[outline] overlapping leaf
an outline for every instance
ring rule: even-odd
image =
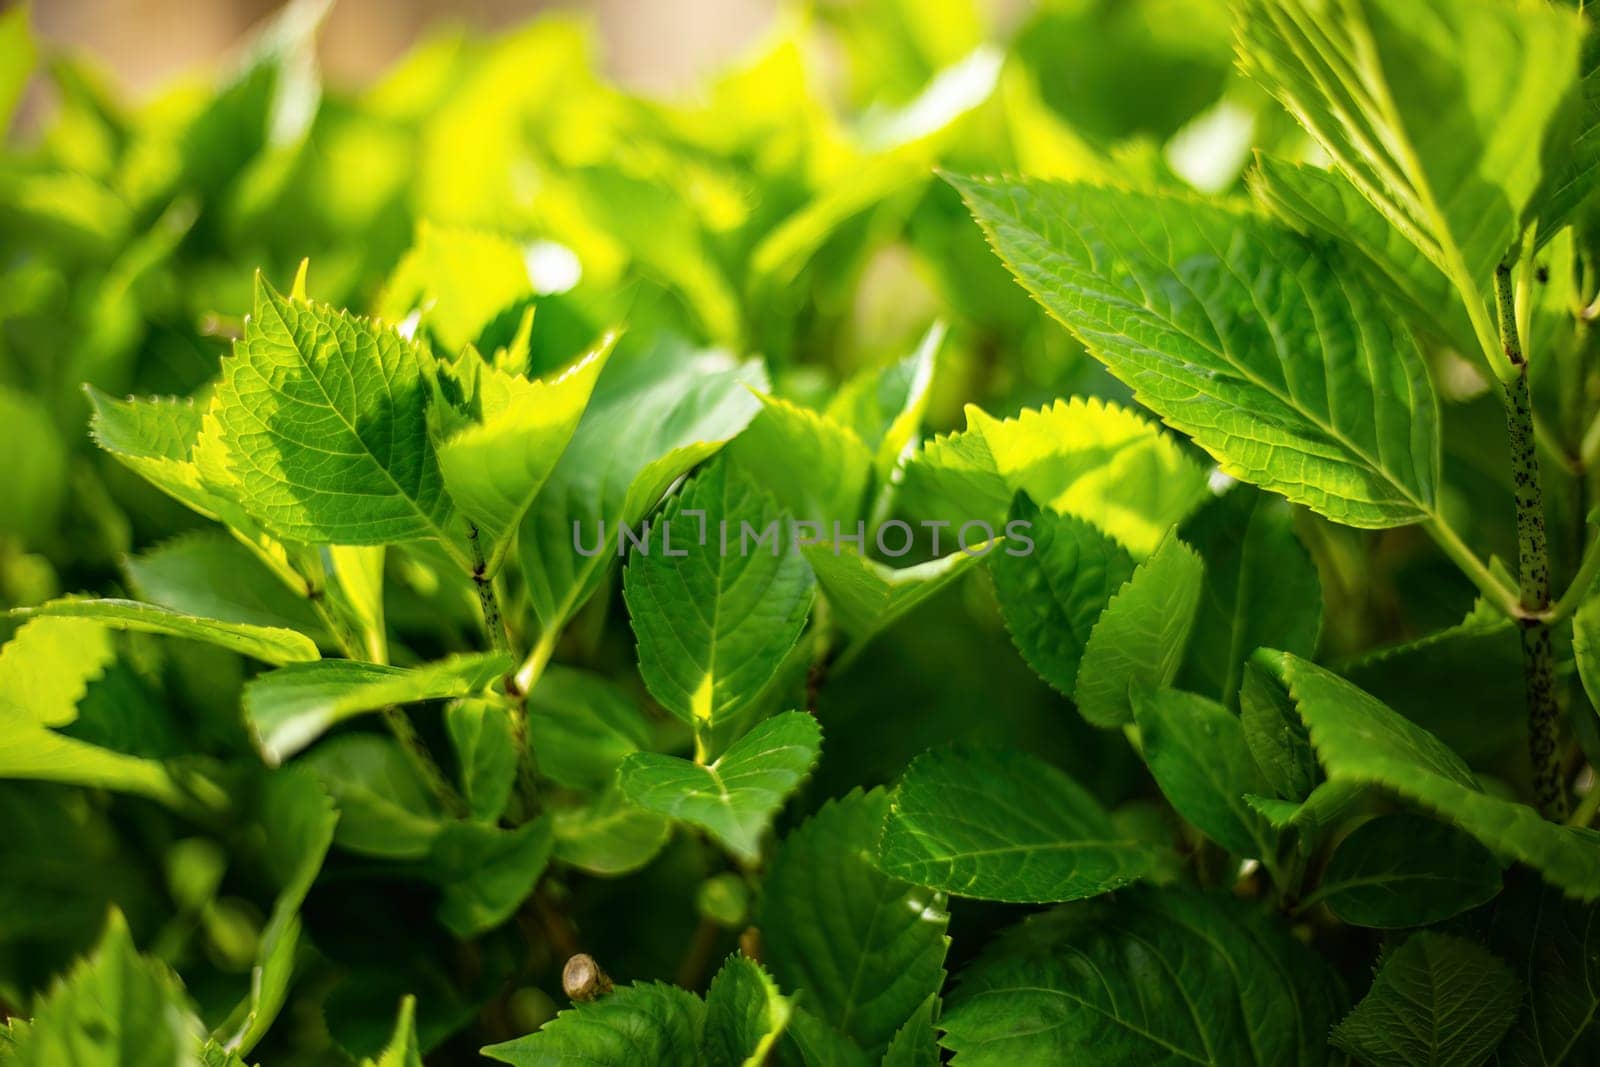
[[[1210,203],[1082,185],[957,179],[958,186],[1013,274],[1165,422],[1190,435],[1234,477],[1261,485],[1350,526],[1383,527],[1421,521],[1433,514],[1439,479],[1438,412],[1432,384],[1409,330],[1382,298],[1366,288],[1337,252],[1256,216]]]
[[[961,896],[1017,902],[1072,901],[1104,893],[1155,873],[1163,859],[1156,848],[1123,836],[1094,798],[1067,775],[1035,757],[1004,749],[954,747],[933,750],[912,762],[895,791],[878,850],[878,865],[889,876]]]
[[[802,993],[810,1010],[872,1053],[882,1052],[908,1017],[943,984],[947,918],[939,893],[882,874],[872,863],[891,798],[886,791],[854,792],[825,806],[784,839],[769,868],[760,912],[765,961],[785,988]]]
[[[729,747],[718,759],[706,764],[654,753],[635,753],[623,761],[618,775],[624,793],[640,807],[701,828],[741,859],[751,861],[758,855],[760,838],[773,816],[815,765],[821,746],[821,729],[814,718],[805,712],[789,711],[762,722]]]
[[[1482,791],[1465,763],[1439,740],[1340,677],[1290,654],[1273,654],[1269,662],[1288,687],[1329,779],[1380,786],[1416,803],[1473,836],[1495,853],[1527,864],[1568,894],[1588,902],[1600,896],[1600,833],[1547,822],[1531,807]]]

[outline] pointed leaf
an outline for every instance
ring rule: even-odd
[[[113,911],[100,943],[88,958],[81,961],[39,1001],[35,1014],[5,1062],[24,1067],[54,1067],[71,1063],[74,1067],[198,1067],[200,1042],[203,1031],[176,978],[162,963],[139,956],[121,913]]]
[[[1515,1020],[1521,994],[1510,968],[1487,950],[1459,937],[1421,931],[1384,957],[1370,991],[1330,1032],[1333,1046],[1373,1066],[1429,1064],[1475,1067],[1487,1059]]]
[[[706,1020],[706,1006],[692,993],[660,982],[623,986],[597,1000],[564,1010],[534,1033],[482,1049],[483,1055],[515,1067],[567,1067],[575,1062],[602,1067],[636,1067],[642,1063],[666,1067],[700,1067],[701,1034]]]
[[[1286,931],[1242,902],[1218,895],[1141,889],[1035,916],[1001,939],[961,975],[940,1020],[944,1044],[964,1067],[1004,1067],[1021,1063],[1092,1063],[1117,1066],[1177,1062],[1214,1065],[1320,1065],[1326,1062],[1326,1031],[1336,1012],[1336,980],[1325,964]]]
[[[961,896],[1016,902],[1064,901],[1096,896],[1157,872],[1163,857],[1157,848],[1124,837],[1092,796],[1065,774],[1035,757],[1011,750],[959,746],[933,750],[912,761],[895,792],[878,849],[878,864],[887,875]]]
[[[596,391],[568,446],[522,522],[519,537],[520,562],[528,583],[530,602],[543,634],[555,635],[592,594],[617,556],[618,524],[638,524],[675,480],[711,455],[747,425],[760,406],[749,389],[769,386],[759,363],[737,364],[723,356],[695,351],[668,339],[625,365],[620,354]]]
[[[443,827],[443,811],[394,739],[379,734],[350,734],[329,739],[296,763],[317,777],[339,811],[339,820],[335,828],[334,843],[352,852],[391,859],[416,859],[425,856]]]
[[[717,727],[751,704],[775,674],[801,634],[812,602],[816,581],[788,532],[783,513],[755,482],[725,460],[706,467],[675,497],[651,527],[648,548],[635,551],[624,574],[624,593],[639,646],[640,670],[652,694],[669,711],[698,730]],[[765,546],[743,536],[745,528],[760,532],[771,525],[777,538]]]
[[[1498,855],[1526,863],[1571,896],[1587,901],[1600,897],[1600,833],[1547,822],[1530,807],[1481,791],[1467,766],[1439,740],[1340,677],[1290,654],[1271,654],[1270,662],[1290,691],[1330,780],[1379,785],[1425,808],[1473,836]]]
[[[987,554],[973,545],[973,551],[957,551],[943,557],[900,569],[869,559],[853,547],[845,547],[842,542],[802,545],[802,550],[830,607],[833,621],[858,645],[863,644],[956,580]]]
[[[1544,154],[1538,148],[1575,81],[1582,26],[1576,14],[1547,5],[1510,5],[1480,0],[1363,0],[1331,6],[1303,0],[1247,0],[1236,7],[1241,65],[1291,112],[1369,200],[1449,277],[1463,296],[1484,350],[1499,353],[1483,294],[1494,269],[1519,237],[1523,214],[1541,181]]]
[[[504,395],[484,405],[483,420],[452,435],[437,451],[445,486],[457,507],[476,526],[485,545],[486,574],[496,574],[522,518],[552,472],[571,439],[615,343],[615,335],[608,335],[601,344],[554,380],[532,382],[489,368],[484,373],[495,378]]]
[[[758,963],[740,953],[729,958],[713,979],[707,993],[704,1035],[704,1054],[707,1067],[762,1067],[786,1028],[792,1012],[792,1001],[781,994],[773,980]]]
[[[820,538],[832,537],[834,522],[844,531],[853,534],[866,506],[865,498],[872,471],[872,455],[856,433],[825,415],[778,398],[762,395],[762,409],[728,449],[731,459],[776,496],[780,504],[795,518],[818,523]]]
[[[958,186],[1013,274],[1116,375],[1133,387],[1138,400],[1213,455],[1227,474],[1269,489],[1349,526],[1386,527],[1422,521],[1434,513],[1439,464],[1437,400],[1415,341],[1383,299],[1367,289],[1338,252],[1258,217],[1211,203],[1083,185],[960,179]]]
[[[294,665],[258,676],[246,685],[243,697],[244,713],[265,759],[274,766],[303,748],[332,726],[348,718],[390,705],[475,695],[500,677],[512,666],[509,656],[497,652],[457,656],[416,668],[404,669],[347,660],[327,660],[312,664]]]
[[[1205,492],[1205,471],[1182,451],[1177,442],[1139,414],[1097,399],[1073,398],[1002,421],[968,405],[968,430],[932,439],[908,461],[899,499],[903,510],[921,517],[947,520],[955,527],[981,519],[999,528],[1017,492],[1026,492],[1039,506],[1089,521],[1143,557],[1153,551],[1167,530],[1199,504]]]
[[[1341,920],[1354,925],[1391,929],[1432,924],[1490,901],[1502,888],[1499,865],[1491,853],[1471,837],[1443,823],[1407,813],[1380,816],[1362,824],[1339,843],[1323,873],[1316,895]]]
[[[1490,947],[1513,967],[1526,995],[1513,1027],[1497,1051],[1496,1062],[1514,1067],[1549,1067],[1588,1064],[1600,1057],[1600,905],[1575,903],[1535,879],[1527,876],[1508,878],[1508,889],[1496,904],[1489,936]]]
[[[315,661],[321,656],[314,642],[304,634],[283,628],[199,617],[156,605],[129,600],[62,598],[36,607],[13,610],[12,615],[27,617],[79,618],[91,620],[115,629],[182,637],[211,644],[273,664],[283,664]]]
[[[446,539],[451,510],[428,431],[426,412],[430,395],[422,354],[391,329],[318,304],[284,298],[258,278],[254,310],[232,355],[226,358],[211,409],[229,470],[239,482],[241,506],[279,537],[308,543],[362,545],[430,538]]]
[[[1133,575],[1101,613],[1085,645],[1073,693],[1080,714],[1091,723],[1105,728],[1132,722],[1133,711],[1128,694],[1135,684],[1157,689],[1172,683],[1180,666],[1195,617],[1202,586],[1203,566],[1198,556],[1171,533],[1154,554],[1134,571]]]
[[[801,994],[811,1010],[874,1056],[881,1055],[905,1020],[943,985],[948,919],[940,893],[893,879],[872,865],[891,798],[885,790],[857,791],[827,804],[783,840],[767,872],[760,919],[764,960],[783,987]]]
[[[490,822],[498,820],[508,803],[516,775],[517,753],[510,717],[506,710],[489,702],[468,699],[453,702],[445,711],[445,726],[457,759],[462,791],[473,818]]]
[[[1016,495],[1007,523],[1027,523],[1033,550],[1025,553],[1009,540],[990,556],[990,567],[1004,620],[1014,643],[1034,671],[1064,695],[1073,694],[1084,653],[1094,627],[1110,600],[1134,574],[1134,562],[1125,549],[1083,519],[1039,509],[1025,493]]]
[[[290,589],[240,542],[217,531],[194,531],[164,543],[126,561],[125,566],[130,582],[141,599],[172,611],[220,621],[291,630],[314,636],[325,630],[307,598]]]
[[[1241,855],[1272,858],[1274,835],[1244,799],[1244,793],[1266,793],[1267,783],[1251,756],[1239,718],[1218,703],[1198,695],[1170,689],[1151,691],[1143,688],[1134,690],[1134,716],[1140,732],[1143,755],[1162,792],[1180,815],[1229,851]]]
[[[641,807],[699,827],[742,860],[752,861],[758,856],[760,837],[775,814],[813,767],[820,751],[821,728],[810,714],[791,710],[760,723],[708,766],[656,753],[638,752],[624,759],[618,777],[626,796]]]
[[[1246,661],[1258,647],[1268,646],[1308,657],[1315,653],[1322,620],[1322,594],[1316,566],[1294,534],[1292,509],[1280,499],[1240,486],[1207,504],[1181,530],[1182,537],[1205,561],[1205,573],[1200,602],[1178,685],[1217,698],[1230,707],[1236,707]]]

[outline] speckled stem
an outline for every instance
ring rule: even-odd
[[[1529,748],[1533,767],[1535,796],[1540,811],[1551,820],[1564,820],[1568,811],[1558,746],[1558,705],[1550,625],[1541,617],[1551,607],[1549,561],[1538,456],[1526,361],[1517,326],[1509,262],[1496,268],[1495,285],[1500,341],[1516,374],[1502,383],[1510,446],[1519,551],[1518,566],[1521,640],[1528,706]]]

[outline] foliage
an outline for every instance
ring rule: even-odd
[[[266,22],[215,84],[188,81],[134,104],[83,61],[33,39],[25,7],[0,15],[0,120],[25,115],[0,155],[0,434],[11,457],[0,509],[0,1064],[711,1064],[1590,1063],[1599,1058],[1600,536],[1587,528],[1600,454],[1598,40],[1578,5],[1519,0],[1045,0],[1009,20],[971,0],[795,2],[752,53],[679,100],[639,95],[605,78],[586,23],[559,14],[495,35],[440,33],[367,88],[322,86],[313,56],[324,4],[298,0]]]

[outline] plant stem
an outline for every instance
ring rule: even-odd
[[[476,524],[468,527],[472,561],[472,576],[478,595],[486,632],[492,649],[497,652],[509,653],[510,649],[502,614],[494,587],[493,576],[488,574]]]
[[[1518,332],[1509,258],[1496,267],[1495,284],[1497,315],[1501,347],[1516,373],[1501,382],[1510,444],[1519,549],[1518,562],[1521,640],[1528,701],[1529,746],[1534,773],[1535,799],[1546,818],[1564,820],[1567,808],[1557,743],[1558,713],[1553,650],[1549,623],[1543,617],[1550,606],[1550,573],[1539,466],[1526,361]]]

